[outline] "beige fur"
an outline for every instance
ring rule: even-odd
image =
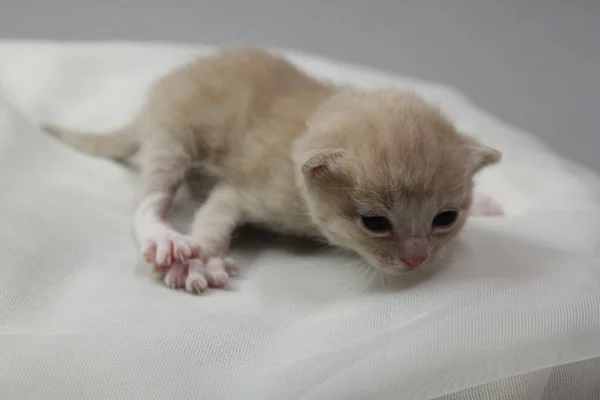
[[[242,223],[256,224],[278,232],[313,237],[355,251],[375,266],[391,272],[409,270],[406,259],[419,256],[418,264],[431,260],[462,228],[473,200],[471,179],[479,170],[500,160],[500,153],[459,133],[440,111],[415,95],[394,90],[366,91],[339,88],[310,78],[287,61],[259,49],[230,48],[177,69],[157,82],[141,112],[129,126],[117,132],[94,136],[46,125],[47,130],[83,151],[98,156],[124,159],[141,149],[141,189],[134,229],[147,261],[170,269],[166,280],[169,285],[199,292],[208,286],[220,287],[226,284],[232,261],[222,258],[227,252],[232,231]],[[187,170],[199,164],[219,182],[198,211],[189,236],[175,232],[166,222],[165,213]],[[389,232],[373,234],[360,223],[360,215],[386,217],[394,226]],[[457,222],[448,229],[432,229],[432,220],[441,210],[458,210]]]

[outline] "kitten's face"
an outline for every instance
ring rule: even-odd
[[[500,153],[457,133],[449,122],[436,110],[414,96],[393,92],[349,93],[339,95],[321,108],[310,121],[307,135],[298,142],[295,148],[295,156],[305,187],[305,195],[313,220],[320,228],[324,236],[333,244],[353,250],[377,268],[393,273],[405,272],[428,264],[463,227],[472,201],[473,175],[482,167],[499,161]]]

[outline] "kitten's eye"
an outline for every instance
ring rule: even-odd
[[[435,228],[447,228],[454,224],[458,217],[458,212],[453,210],[448,211],[444,211],[439,213],[433,218],[432,225]]]
[[[361,222],[365,228],[374,233],[385,233],[391,230],[392,225],[388,218],[381,216],[360,216]]]

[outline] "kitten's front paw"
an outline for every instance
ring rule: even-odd
[[[181,263],[176,263],[171,266],[166,273],[164,277],[164,281],[167,286],[172,289],[178,289],[184,287],[188,273],[188,265]],[[160,272],[160,270],[155,270],[155,272]]]
[[[234,260],[227,258],[212,258],[205,262],[198,260],[191,260],[188,266],[188,274],[186,279],[185,290],[191,293],[201,293],[209,287],[216,288],[226,288],[230,277],[237,275],[237,265]]]
[[[166,285],[173,289],[185,288],[186,291],[197,294],[204,292],[207,288],[226,288],[229,282],[229,278],[237,274],[237,264],[232,258],[212,258],[205,262],[199,259],[188,260],[187,264],[178,263],[173,265],[167,272],[164,279]]]
[[[190,237],[174,231],[164,230],[146,239],[142,244],[142,253],[146,262],[165,268],[169,267],[174,263],[184,263],[189,259],[200,256],[200,245]]]
[[[473,204],[470,211],[471,215],[476,216],[500,216],[504,215],[504,211],[501,205],[492,198],[488,196],[484,195],[477,195],[474,200]]]

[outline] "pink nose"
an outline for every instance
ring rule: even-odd
[[[425,259],[424,257],[410,257],[408,258],[404,258],[401,260],[409,269],[413,269],[417,267],[423,263]]]

